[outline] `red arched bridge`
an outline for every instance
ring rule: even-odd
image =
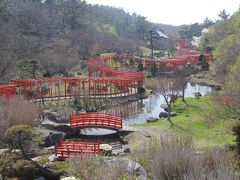
[[[80,158],[84,155],[96,155],[100,153],[100,145],[99,143],[89,142],[80,142],[66,141],[60,140],[60,142],[59,143],[55,145],[55,147],[54,152],[55,150],[55,157],[56,155],[59,159],[74,158]]]
[[[73,128],[105,128],[109,129],[116,130],[122,129],[122,116],[118,116],[110,114],[98,113],[87,113],[73,114],[73,112],[70,116],[70,127]],[[56,155],[59,159],[74,158],[80,158],[84,155],[95,155],[100,153],[100,145],[99,143],[87,142],[80,142],[66,141],[60,140],[60,142],[59,143],[55,145],[55,157]]]
[[[122,116],[112,115],[113,114],[97,113],[81,113],[79,114],[71,114],[70,117],[70,127],[73,128],[104,128],[114,130],[118,130],[122,129]]]

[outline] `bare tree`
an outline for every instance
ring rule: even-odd
[[[174,74],[177,79],[179,86],[183,87],[182,88],[181,92],[182,98],[182,100],[186,105],[187,103],[185,99],[185,90],[187,85],[190,80],[190,76],[196,71],[196,68],[190,65],[188,65],[188,66],[181,70],[178,70],[174,72]]]
[[[10,74],[14,74],[11,71],[16,64],[16,55],[18,39],[17,36],[17,32],[14,25],[11,23],[6,23],[0,19],[0,62],[0,79],[3,78],[7,77],[7,75],[10,76]]]
[[[172,107],[179,95],[182,89],[181,83],[179,83],[178,78],[162,78],[164,79],[160,79],[158,87],[158,92],[163,96],[168,108],[168,112],[167,119],[169,121],[172,127],[174,125],[170,117],[171,117]]]
[[[0,99],[0,127],[1,125],[0,132],[2,134],[4,134],[5,131],[12,126],[19,124],[24,124],[28,125],[32,127],[39,123],[37,111],[33,103],[30,102],[22,99],[22,98],[17,96],[15,97],[14,97],[9,100],[7,100],[3,98]]]
[[[68,70],[78,64],[79,60],[78,53],[78,49],[72,45],[70,41],[66,39],[60,38],[55,38],[48,42],[51,43],[49,46],[43,53],[39,54],[39,60],[44,68],[49,72],[60,72],[64,74],[66,77],[68,74]]]

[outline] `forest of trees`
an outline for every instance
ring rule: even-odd
[[[165,50],[172,49],[175,40],[179,37],[183,36],[191,39],[194,35],[199,37],[202,29],[212,24],[211,20],[206,18],[203,23],[196,23],[191,25],[175,26],[160,24],[155,24],[148,21],[146,17],[139,15],[135,13],[131,14],[121,9],[112,7],[96,5],[91,5],[83,0],[2,0],[0,2],[0,59],[0,80],[6,81],[14,77],[22,78],[27,77],[34,78],[39,75],[52,75],[58,73],[67,74],[68,70],[80,63],[79,60],[86,60],[96,54],[109,52],[120,53],[132,53],[138,51],[140,46],[148,46],[146,42],[146,37],[149,31],[153,29],[160,29],[170,37],[167,41],[157,39],[154,43],[155,48],[159,50],[160,47]]]
[[[218,93],[214,100],[214,105],[217,116],[222,119],[229,118],[236,119],[240,120],[240,75],[239,77],[240,69],[240,13],[240,9],[230,17],[224,10],[219,13],[220,20],[210,27],[208,32],[201,39],[201,46],[202,50],[207,51],[211,53],[213,57],[214,68],[216,77],[219,83],[223,85],[223,92]],[[237,136],[238,152],[240,152],[240,126],[239,122],[233,130]]]
[[[79,63],[79,59],[87,59],[97,53],[108,52],[130,53],[135,48],[135,44],[141,45],[145,35],[151,27],[151,23],[147,21],[145,17],[135,14],[130,14],[121,9],[104,6],[95,5],[91,5],[82,0],[1,0],[0,3],[0,59],[0,80],[7,80],[12,77],[30,77],[34,78],[39,70],[46,73],[51,74],[60,72],[64,73],[75,65]],[[25,74],[19,74],[19,70],[24,70]]]

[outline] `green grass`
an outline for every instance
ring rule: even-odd
[[[186,98],[187,103],[188,101],[189,106],[185,105],[179,98],[174,106],[173,111],[177,112],[177,116],[171,118],[171,119],[175,125],[172,129],[170,126],[170,123],[165,119],[161,119],[160,121],[153,123],[147,123],[135,125],[133,126],[154,127],[158,127],[161,129],[168,130],[174,133],[179,134],[192,135],[193,139],[198,150],[204,150],[213,148],[217,146],[223,146],[226,144],[234,144],[235,135],[232,135],[231,129],[235,122],[232,120],[223,120],[209,121],[206,117],[207,111],[209,104],[209,97],[206,96],[199,99],[193,98]]]

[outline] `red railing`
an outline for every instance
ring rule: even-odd
[[[12,84],[0,84],[0,96],[6,96],[7,98],[13,96],[16,92],[16,85]]]
[[[70,141],[72,142],[64,141],[60,140],[59,144],[55,145],[55,156],[56,156],[61,159],[72,158],[80,158],[84,155],[95,155],[100,153],[100,150],[99,143],[87,142],[76,142]]]
[[[122,116],[118,116],[110,114],[98,113],[83,113],[79,114],[71,114],[70,119],[70,127],[73,128],[77,128],[94,127],[98,127],[102,128],[113,129],[117,130],[122,128]]]
[[[96,61],[89,61],[90,63],[88,64],[90,75],[92,71],[96,71],[96,70],[104,72],[106,74],[114,75],[115,71],[117,72],[117,71],[111,68],[111,63],[112,61],[117,62],[124,65],[129,65],[131,60],[132,61],[136,64],[142,63],[145,70],[149,70],[153,63],[157,65],[159,73],[160,72],[169,72],[174,71],[179,69],[181,70],[185,68],[188,63],[192,64],[193,65],[197,65],[200,63],[199,59],[201,54],[205,56],[207,62],[211,61],[210,60],[210,54],[206,53],[196,52],[198,51],[193,51],[189,49],[182,49],[178,51],[179,56],[174,56],[174,57],[170,59],[156,59],[154,60],[146,58],[142,58],[135,56],[128,56],[124,55],[116,56],[103,57],[104,61],[110,66],[102,66],[104,65],[99,66],[95,66],[96,63],[99,63],[100,60],[95,62]],[[138,74],[133,74],[135,79],[136,80],[140,82],[144,82],[144,79],[142,80],[141,76],[137,75]],[[122,74],[127,76],[122,70],[121,72]],[[108,68],[108,71],[106,71],[106,68]],[[113,63],[116,64],[118,63]]]

